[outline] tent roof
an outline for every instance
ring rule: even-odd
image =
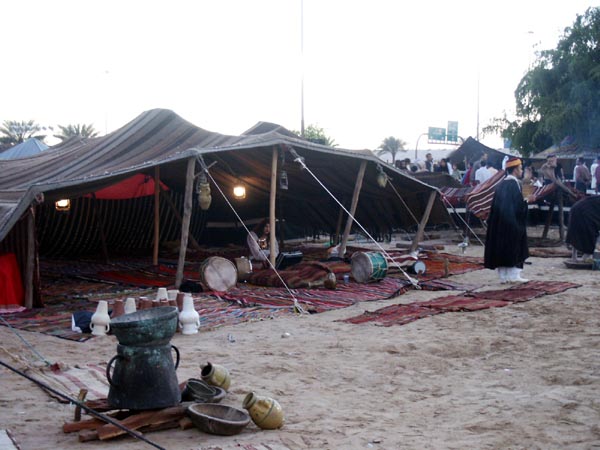
[[[40,141],[35,138],[31,138],[4,151],[0,152],[0,160],[7,160],[12,159],[25,158],[34,155],[43,151],[49,148],[46,144]]]
[[[246,184],[251,194],[240,208],[241,217],[256,217],[267,212],[271,178],[272,151],[274,147],[293,149],[305,159],[307,167],[332,192],[348,205],[361,161],[369,161],[359,203],[372,208],[377,202],[381,216],[388,217],[398,213],[391,204],[397,200],[396,190],[412,198],[408,203],[412,207],[419,208],[433,187],[401,173],[369,153],[333,148],[312,143],[294,136],[282,127],[260,122],[241,136],[231,136],[208,131],[191,124],[170,110],[154,109],[145,112],[121,128],[103,137],[85,139],[73,138],[27,159],[0,161],[0,241],[4,238],[29,206],[36,201],[54,201],[60,198],[81,196],[116,183],[136,173],[154,175],[154,167],[160,167],[160,179],[171,189],[184,192],[187,159],[201,156],[208,166],[213,163],[210,172],[218,186],[227,187],[240,180]],[[290,152],[280,152],[280,165],[284,162],[289,180],[289,190],[284,192],[286,199],[299,205],[308,202],[320,203],[327,197],[323,189],[295,162]],[[209,211],[211,220],[222,220],[225,215],[231,216],[231,211],[213,187],[213,203]],[[393,181],[394,188],[377,188],[377,165],[383,166]],[[304,221],[310,223],[311,218],[303,214],[300,207],[288,208],[284,213],[300,223]],[[438,223],[446,220],[447,214],[440,201],[432,213],[431,220]],[[320,216],[335,223],[339,214],[324,206]],[[373,214],[366,214],[364,220],[373,220]]]
[[[484,153],[488,153],[488,158],[495,164],[501,162],[504,156],[518,156],[509,152],[505,152],[488,147],[471,137],[468,137],[462,144],[462,145],[455,150],[449,155],[449,159],[453,162],[458,162],[462,161],[466,158],[468,162],[479,160]]]

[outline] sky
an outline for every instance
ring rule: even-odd
[[[34,120],[41,125],[92,124],[101,136],[122,126],[153,107],[170,109],[199,127],[224,134],[239,135],[259,121],[273,122],[300,131],[303,105],[304,124],[320,126],[342,149],[376,149],[386,137],[393,136],[406,141],[406,149],[448,148],[427,143],[428,127],[446,128],[449,121],[457,121],[461,138],[478,137],[485,144],[498,149],[503,143],[498,136],[483,136],[481,130],[495,117],[514,117],[514,91],[539,50],[554,48],[565,28],[589,7],[600,6],[600,1],[484,0],[422,0],[418,2],[394,0],[102,0],[2,0],[1,5],[0,41],[5,51],[1,71],[0,120]]]

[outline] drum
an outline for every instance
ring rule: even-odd
[[[237,270],[234,264],[226,258],[215,256],[207,258],[203,261],[200,268],[200,272],[202,283],[211,290],[221,292],[226,291],[237,284]]]
[[[237,281],[243,281],[247,280],[253,269],[251,261],[245,257],[234,258],[237,271]]]
[[[364,283],[371,281],[379,281],[385,277],[387,273],[388,265],[386,260],[383,254],[379,252],[357,252],[352,255],[351,262],[351,272],[353,277],[357,282]]]

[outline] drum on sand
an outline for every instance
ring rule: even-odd
[[[237,271],[237,277],[238,281],[243,281],[247,280],[253,269],[251,261],[245,257],[234,258]]]
[[[211,290],[221,292],[223,292],[235,286],[237,282],[237,270],[234,264],[226,258],[215,256],[205,259],[202,263],[200,269],[201,280],[203,284]]]
[[[351,262],[351,272],[354,279],[360,283],[366,283],[372,281],[379,281],[385,277],[387,273],[388,265],[386,260],[383,254],[378,252],[357,252],[352,255]]]

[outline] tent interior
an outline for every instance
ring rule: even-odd
[[[244,245],[247,233],[242,223],[252,230],[253,223],[270,216],[273,206],[277,224],[277,236],[284,247],[286,239],[328,234],[336,242],[349,216],[338,203],[350,211],[354,197],[357,201],[352,232],[362,232],[362,227],[378,240],[398,230],[414,231],[425,214],[429,198],[436,195],[427,218],[428,225],[449,225],[452,221],[434,188],[399,171],[365,151],[350,151],[313,144],[276,125],[261,123],[239,136],[229,136],[202,130],[169,110],[148,110],[122,128],[101,138],[72,139],[29,158],[0,162],[0,253],[15,253],[25,284],[33,284],[33,305],[41,306],[40,292],[39,257],[69,260],[85,257],[117,258],[122,255],[152,258],[157,236],[159,244],[178,242],[185,228],[186,202],[190,202],[189,244],[204,247]],[[209,183],[212,200],[207,210],[200,208],[198,196],[201,182]],[[231,194],[234,185],[240,182],[246,187],[245,199],[235,199]],[[54,202],[60,199],[70,199],[69,211],[57,211]],[[382,173],[388,181],[382,188]],[[160,189],[155,188],[155,180],[160,180]],[[364,178],[358,176],[364,166]]]

